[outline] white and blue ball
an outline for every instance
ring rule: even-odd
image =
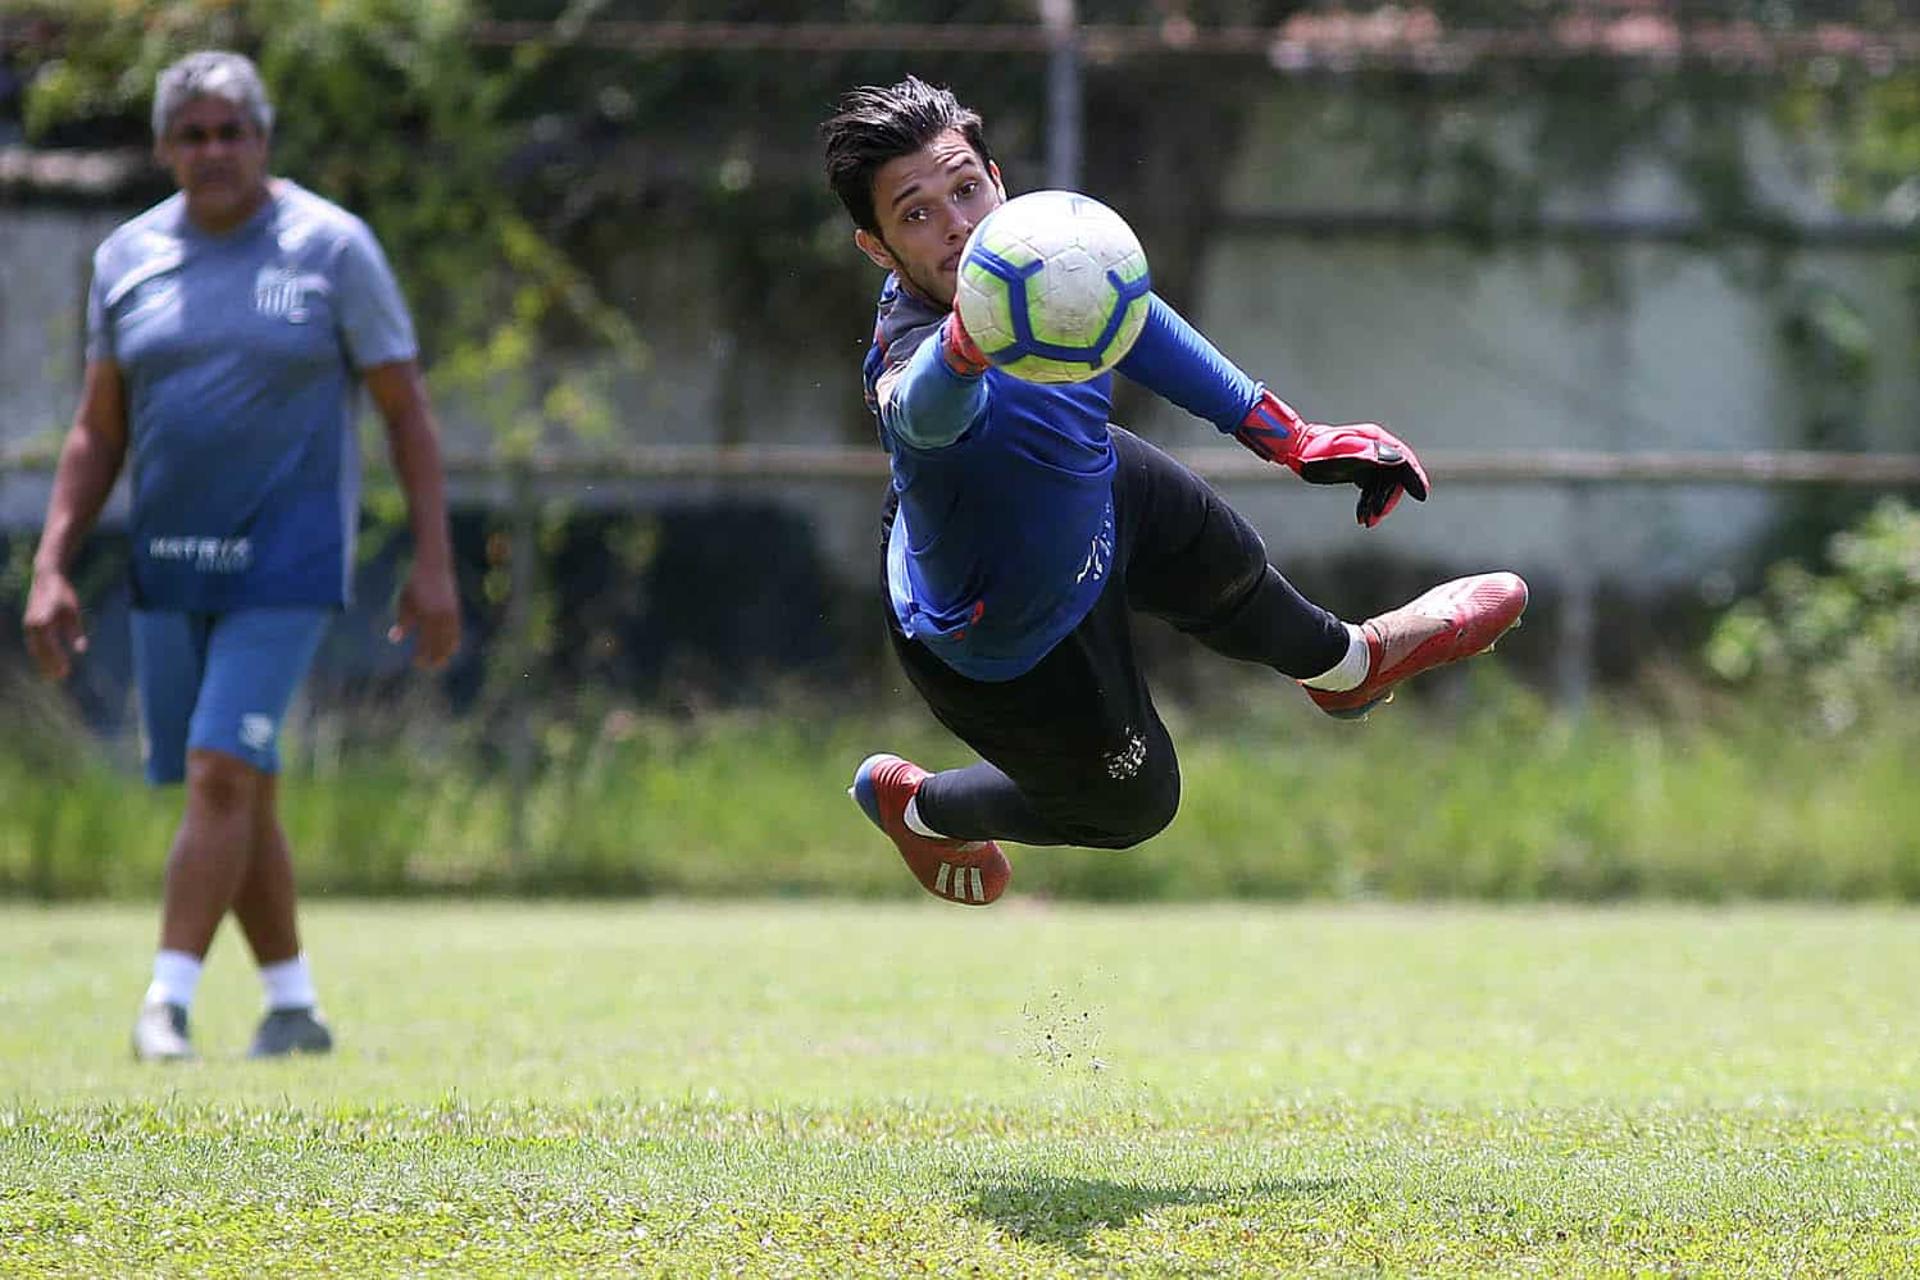
[[[1070,191],[1046,190],[1015,197],[991,212],[972,232],[959,264],[956,306],[967,331],[992,364],[1022,379],[1044,383],[1082,383],[1110,370],[1124,358],[1143,329],[1148,314],[1150,282],[1146,255],[1133,231],[1116,212],[1092,198]]]

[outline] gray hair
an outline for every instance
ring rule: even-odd
[[[152,125],[155,138],[163,138],[175,115],[190,100],[200,97],[215,97],[228,101],[250,117],[263,134],[270,133],[274,112],[254,62],[242,55],[226,51],[208,50],[187,54],[161,72],[157,82],[152,113]]]

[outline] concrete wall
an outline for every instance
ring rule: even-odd
[[[1650,241],[1542,241],[1485,251],[1443,238],[1376,234],[1277,237],[1257,216],[1347,210],[1390,215],[1443,207],[1444,195],[1402,180],[1342,133],[1349,104],[1333,97],[1299,115],[1277,100],[1256,120],[1226,198],[1244,230],[1225,235],[1208,264],[1199,307],[1203,327],[1225,350],[1311,417],[1386,421],[1417,447],[1476,449],[1729,450],[1803,447],[1804,409],[1780,337],[1780,298],[1815,284],[1841,291],[1865,318],[1874,348],[1860,447],[1920,451],[1920,340],[1909,290],[1911,252],[1893,248],[1798,248],[1770,261],[1753,245],[1705,250]],[[1697,584],[1713,595],[1725,567],[1768,525],[1782,494],[1726,488],[1608,488],[1577,502],[1554,490],[1487,487],[1437,492],[1433,503],[1362,537],[1342,518],[1344,497],[1279,485],[1236,493],[1243,507],[1289,551],[1312,556],[1372,545],[1470,568],[1503,563],[1560,573],[1571,567],[1629,587]],[[1683,221],[1695,212],[1685,187],[1651,159],[1630,156],[1600,181],[1550,191],[1544,211],[1560,220]],[[1763,202],[1812,225],[1839,215],[1817,171],[1819,150],[1793,146],[1757,115],[1747,129],[1751,179]],[[1211,442],[1210,430],[1169,409],[1145,420],[1155,437],[1178,444]],[[1501,141],[1517,170],[1529,171],[1528,134],[1519,108]]]
[[[1796,447],[1800,409],[1779,345],[1773,305],[1734,278],[1724,261],[1703,253],[1640,245],[1595,249],[1476,250],[1444,245],[1338,238],[1320,241],[1239,239],[1223,246],[1209,266],[1203,324],[1227,352],[1311,417],[1386,421],[1417,447],[1523,452],[1537,449],[1728,450]],[[1507,562],[1558,570],[1577,558],[1600,576],[1638,576],[1665,584],[1711,575],[1764,528],[1778,497],[1739,489],[1620,488],[1596,492],[1581,515],[1562,493],[1536,488],[1441,489],[1432,503],[1361,538],[1342,516],[1344,496],[1278,483],[1270,490],[1238,489],[1242,507],[1289,549],[1308,555],[1351,550],[1362,543],[1469,567]],[[1808,252],[1796,259],[1795,272],[1842,288],[1870,316],[1880,371],[1869,400],[1865,442],[1882,449],[1920,449],[1914,406],[1920,403],[1913,328],[1892,254]],[[1212,430],[1172,410],[1158,410],[1142,424],[1157,438],[1178,445],[1213,443]],[[1625,288],[1619,305],[1590,302],[1585,283],[1597,265],[1617,274]]]

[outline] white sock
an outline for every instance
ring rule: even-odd
[[[903,814],[903,821],[910,830],[924,837],[935,839],[948,839],[943,834],[935,831],[926,824],[919,813],[916,794],[910,798]]]
[[[307,958],[303,952],[289,960],[264,966],[259,970],[268,1010],[310,1008],[316,1005],[317,998]]]
[[[144,998],[146,1003],[167,1003],[190,1009],[204,964],[201,958],[182,951],[164,949],[158,951],[154,959],[152,980]]]
[[[1327,671],[1317,676],[1299,681],[1303,686],[1329,692],[1342,692],[1358,687],[1368,676],[1371,664],[1370,646],[1362,629],[1355,624],[1345,623],[1349,636],[1349,648],[1342,660]]]

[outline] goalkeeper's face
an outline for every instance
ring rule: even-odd
[[[856,231],[856,243],[877,264],[897,274],[906,285],[945,308],[953,305],[960,257],[972,228],[1007,197],[996,165],[981,158],[958,130],[949,130],[916,152],[890,160],[876,171],[873,187],[877,232]]]

